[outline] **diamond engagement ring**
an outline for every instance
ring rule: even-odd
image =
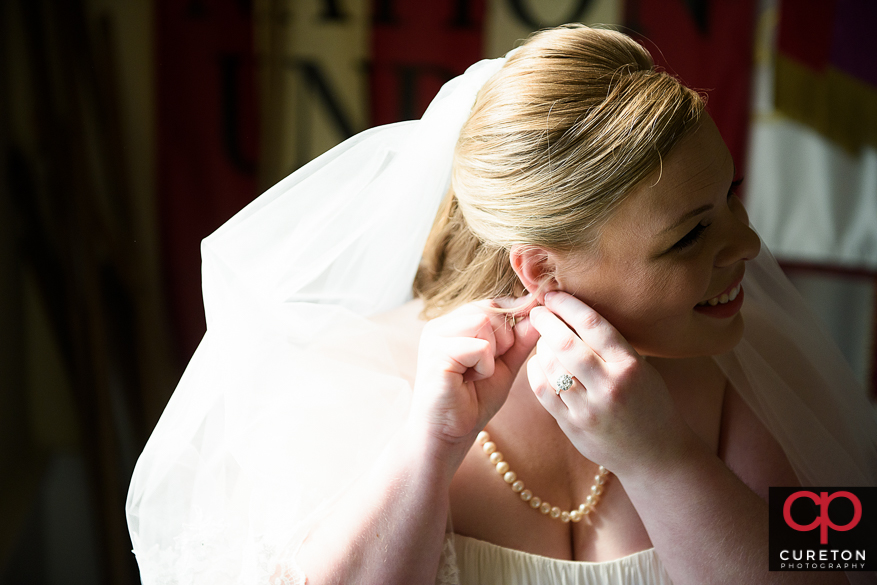
[[[573,383],[573,378],[568,374],[563,374],[557,379],[556,384],[556,394],[559,395],[561,391],[565,391],[572,387]]]

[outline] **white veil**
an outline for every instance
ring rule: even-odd
[[[743,340],[729,353],[714,357],[717,363],[742,397],[781,445],[802,484],[814,486],[877,486],[877,425],[873,407],[867,402],[864,390],[836,346],[824,331],[820,323],[779,267],[764,244],[757,259],[748,263],[743,283],[746,293],[743,309],[745,331]]]
[[[296,548],[310,524],[372,462],[407,414],[410,392],[377,328],[363,317],[401,305],[411,298],[411,286],[431,224],[449,185],[453,148],[481,85],[501,67],[505,59],[478,62],[442,88],[421,120],[374,128],[353,137],[284,179],[232,218],[202,243],[204,299],[208,330],[136,465],[127,500],[129,528],[143,583],[266,583],[279,557]]]
[[[231,219],[202,243],[204,300],[209,328],[137,464],[128,494],[127,517],[143,583],[267,583],[279,559],[295,550],[311,524],[375,458],[406,416],[411,392],[378,328],[365,318],[407,302],[424,242],[449,183],[452,150],[478,90],[505,60],[480,61],[444,87],[421,120],[376,128],[355,136],[283,180]],[[877,431],[864,396],[841,357],[821,332],[765,248],[744,279],[746,334],[739,347],[717,361],[784,447],[803,482],[824,485],[877,485]]]

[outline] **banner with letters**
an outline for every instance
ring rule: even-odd
[[[441,84],[480,58],[501,56],[536,30],[569,22],[616,26],[642,40],[661,66],[708,95],[708,107],[735,158],[752,222],[782,261],[873,271],[877,263],[877,151],[866,143],[854,154],[774,107],[773,90],[790,84],[774,80],[774,64],[798,58],[803,33],[815,27],[822,31],[810,53],[823,46],[820,58],[858,83],[870,79],[861,59],[850,60],[850,50],[833,50],[831,32],[859,25],[848,17],[862,10],[863,0],[834,0],[813,11],[814,2],[794,3],[781,19],[778,1],[684,2],[677,0],[442,0],[427,2],[396,0],[156,0],[156,23],[158,107],[158,189],[169,299],[184,361],[192,353],[205,329],[200,296],[198,242],[264,189],[350,136],[374,125],[419,117]],[[866,364],[871,327],[865,327],[845,351],[855,364]],[[822,312],[846,341],[851,319]],[[776,57],[777,30],[790,31],[781,35],[781,58]],[[872,308],[862,305],[855,314],[873,315]],[[840,25],[824,27],[822,16]],[[813,62],[813,55],[805,52],[804,64]],[[798,102],[809,94],[797,90]]]
[[[156,191],[166,288],[173,328],[183,364],[198,345],[206,327],[200,292],[200,241],[255,197],[258,150],[256,89],[254,84],[253,21],[250,3],[230,0],[155,0],[156,105]]]

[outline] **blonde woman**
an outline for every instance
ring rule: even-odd
[[[421,121],[368,131],[325,155],[274,188],[204,242],[207,335],[139,462],[129,495],[129,522],[144,584],[172,576],[182,582],[435,583],[774,583],[845,583],[844,573],[769,573],[766,566],[768,486],[874,484],[877,436],[851,375],[760,243],[735,192],[740,177],[699,95],[655,68],[647,51],[621,33],[569,26],[538,33],[506,59],[480,63],[444,89]]]

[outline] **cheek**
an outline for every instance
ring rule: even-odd
[[[688,338],[695,305],[702,300],[710,284],[712,263],[705,258],[696,257],[688,259],[671,258],[664,262],[632,263],[616,262],[596,267],[592,271],[578,273],[573,282],[566,283],[569,291],[604,316],[633,346],[655,352],[666,346],[676,344]]]
[[[709,283],[710,272],[702,269],[701,262],[677,263],[657,266],[644,275],[638,287],[631,289],[636,292],[633,304],[640,318],[648,320],[650,315],[654,321],[676,318],[681,314],[687,314],[700,301]]]
[[[591,292],[590,299],[586,301],[619,330],[628,340],[638,338],[644,335],[651,335],[650,331],[671,315],[678,314],[680,305],[678,295],[667,293],[667,278],[659,278],[644,271],[638,271],[623,278],[619,278],[609,286]]]
[[[694,306],[702,300],[709,283],[709,273],[688,265],[676,265],[638,274],[639,278],[628,279],[623,286],[616,288],[605,295],[598,310],[633,344],[642,343],[648,344],[667,337],[677,337],[685,331],[694,315]]]
[[[711,262],[700,262],[686,265],[676,272],[672,280],[666,287],[668,291],[674,291],[672,300],[677,311],[691,317],[697,303],[703,300],[710,286],[712,273]]]

